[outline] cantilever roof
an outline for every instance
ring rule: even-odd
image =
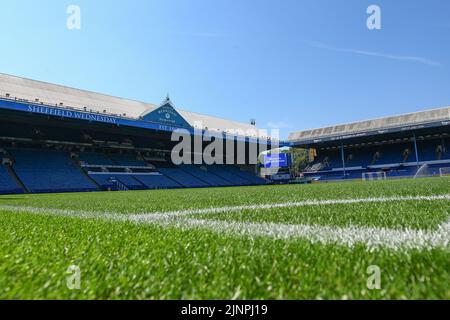
[[[4,97],[7,93],[11,98],[15,97],[28,100],[32,103],[36,99],[46,104],[53,105],[57,105],[64,104],[62,106],[82,109],[85,108],[90,111],[137,119],[142,115],[158,108],[158,105],[131,100],[93,92],[24,78],[0,73],[0,96]],[[256,127],[249,124],[227,120],[215,117],[177,109],[177,110],[186,120],[193,127],[224,132],[231,132],[242,131],[242,134],[253,136],[250,132],[257,130]]]
[[[317,139],[327,138],[335,136],[343,136],[374,131],[381,131],[393,128],[411,126],[415,126],[435,122],[446,121],[450,121],[450,107],[444,107],[446,108],[441,108],[406,114],[387,117],[376,119],[326,127],[296,132],[290,134],[288,140],[292,142],[299,142]]]

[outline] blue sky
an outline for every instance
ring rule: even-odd
[[[450,2],[439,0],[392,1],[378,0],[284,0],[280,1],[254,0],[141,0],[118,1],[88,0],[3,0],[0,9],[0,72],[22,76],[159,104],[168,92],[178,108],[246,122],[255,117],[260,128],[280,127],[283,138],[292,131],[450,105]],[[382,30],[368,30],[366,8],[372,4],[380,5],[382,15]],[[73,4],[81,7],[81,30],[68,30],[66,8]]]

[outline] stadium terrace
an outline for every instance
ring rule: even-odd
[[[0,73],[0,194],[100,191],[247,186],[277,183],[305,183],[340,180],[363,180],[446,175],[450,172],[450,107],[291,133],[287,141],[280,141],[255,125],[255,121],[243,123],[177,109],[169,97],[157,105],[37,81]],[[297,149],[308,149],[310,163],[305,167],[296,166]],[[173,139],[175,132],[186,132],[189,138],[181,151],[177,147],[179,140]],[[182,158],[182,162],[174,161],[174,151]],[[274,152],[280,147],[285,147],[280,155]],[[199,139],[199,135],[210,138]]]
[[[289,137],[291,146],[310,150],[311,163],[303,171],[304,176],[317,181],[345,180],[350,179],[377,179],[447,175],[450,171],[450,108],[446,107],[401,115],[302,131],[292,133]]]
[[[160,105],[156,105],[95,93],[8,75],[0,74],[0,175],[1,181],[0,194],[100,191],[214,187],[260,185],[270,182],[258,174],[257,154],[254,150],[266,151],[279,143],[273,139],[263,130],[259,130],[254,123],[242,123],[194,113],[176,108],[168,96]],[[172,161],[173,149],[180,141],[172,139],[175,132],[187,133],[193,151],[184,143],[183,158],[188,160],[179,166]],[[198,161],[199,156],[208,151],[214,162]]]

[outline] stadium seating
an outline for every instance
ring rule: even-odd
[[[130,190],[139,190],[146,189],[146,187],[140,182],[131,175],[117,175],[116,178],[122,183]]]
[[[163,168],[159,169],[159,173],[160,172],[169,178],[175,181],[179,184],[185,187],[207,187],[211,186],[209,184],[190,174],[186,172],[179,168]]]
[[[90,165],[116,165],[109,157],[104,154],[100,153],[90,153],[84,152],[86,153],[80,153],[79,152],[78,157],[80,161]]]
[[[147,165],[145,161],[137,159],[137,157],[133,155],[123,154],[110,154],[109,157],[116,165],[125,166],[145,166]]]
[[[180,168],[191,175],[207,183],[211,186],[217,187],[220,186],[231,186],[234,184],[233,183],[222,178],[212,173],[208,172],[206,168],[198,167],[200,166],[190,165],[181,165]]]
[[[89,176],[104,190],[109,190],[113,191],[120,190],[139,190],[146,189],[145,185],[140,182],[131,175],[120,175],[112,173],[108,174],[100,173],[90,173]],[[120,187],[121,183],[125,188]]]
[[[250,182],[250,184],[256,185],[260,185],[268,183],[263,179],[247,171],[244,171],[235,166],[229,165],[226,166],[224,166],[224,169],[233,174],[245,180]]]
[[[183,186],[178,183],[161,174],[151,174],[143,175],[145,174],[139,175],[139,174],[134,176],[135,178],[143,184],[149,189],[165,189],[180,188]]]
[[[395,168],[390,170],[386,172],[387,177],[392,178],[410,177],[415,175],[417,171],[417,166],[408,166],[410,167],[399,168]]]
[[[419,160],[422,161],[450,160],[450,144],[449,140],[445,141],[438,139],[440,140],[422,141],[418,141],[419,151]]]
[[[89,174],[90,177],[100,186],[102,190],[118,190],[117,185],[112,182],[112,179],[116,179],[115,177],[111,175],[99,174]]]
[[[343,173],[324,173],[317,176],[316,180],[321,181],[330,181],[341,180],[345,179]]]
[[[205,182],[211,186],[227,186],[250,185],[256,185],[267,184],[266,180],[256,176],[249,172],[241,170],[237,167],[232,165],[201,166],[189,165],[181,165],[180,168],[191,175]]]
[[[379,153],[379,158],[371,163],[373,165],[399,164],[415,161],[415,154],[413,145],[403,144],[395,144],[391,145],[385,145],[377,147],[370,149],[370,150],[373,155],[377,152]],[[409,153],[405,153],[405,150],[409,150]]]
[[[427,169],[428,169],[427,172],[428,175],[433,175],[437,176],[440,175],[440,169],[442,168],[448,170],[445,172],[449,172],[450,167],[450,163],[446,163],[448,164],[430,164]]]
[[[207,167],[208,172],[212,173],[218,176],[223,179],[228,181],[233,185],[249,185],[253,184],[250,181],[239,176],[234,173],[230,173],[226,168],[229,166],[221,165],[212,165]]]
[[[384,165],[401,164],[415,161],[414,147],[410,144],[395,144],[393,145],[386,145],[367,148],[355,149],[346,149],[344,155],[345,164],[346,168],[354,168],[359,167],[364,168],[376,165]],[[341,150],[336,149],[329,151],[324,151],[310,167],[319,167],[320,171],[324,171],[343,168]],[[405,150],[409,150],[409,153],[405,153]],[[318,164],[322,164],[322,166],[318,166]]]
[[[17,184],[13,178],[12,178],[7,170],[7,168],[2,165],[0,165],[0,194],[18,194],[23,193],[23,191],[21,187]]]
[[[12,159],[15,176],[4,166],[0,164],[0,194],[22,193],[28,191],[34,193],[109,190],[130,190],[210,187],[256,185],[266,184],[266,180],[259,177],[234,165],[188,165],[174,166],[169,163],[160,163],[157,168],[134,155],[85,152],[79,153],[79,159],[83,164],[104,166],[103,168],[97,167],[84,168],[85,174],[70,157],[68,152],[40,149],[7,148],[3,153]],[[388,178],[414,177],[418,169],[413,145],[409,143],[398,143],[359,148],[350,148],[345,150],[345,175],[342,166],[342,157],[339,149],[321,150],[315,161],[309,167],[311,172],[306,172],[304,176],[321,181],[332,181],[346,179],[361,179],[364,172],[385,172]],[[444,146],[450,145],[450,141],[441,139],[418,141],[419,152],[419,167],[427,162],[426,175],[439,175],[440,167],[450,167],[450,150]],[[117,166],[140,167],[145,168],[117,168]],[[25,186],[27,190],[22,190],[21,183]]]
[[[335,149],[321,150],[315,161],[309,165],[305,173],[305,177],[313,177],[318,180],[327,181],[331,180],[352,179],[360,179],[364,172],[374,172],[382,170],[386,172],[387,177],[394,178],[407,177],[414,176],[418,170],[414,146],[412,142],[404,143],[387,144],[361,148],[355,148],[345,149],[345,165],[346,173],[344,177],[343,170],[342,157],[339,149]],[[450,146],[448,140],[437,139],[431,140],[419,141],[418,146],[419,164],[438,161],[440,163],[433,166],[430,165],[430,173],[433,169],[436,176],[440,167],[446,166],[446,161],[450,161],[450,148],[446,148],[441,146]]]
[[[56,192],[91,191],[97,190],[97,186],[84,175],[80,169],[76,167],[66,152],[55,151],[51,150],[21,149],[9,149],[10,154],[13,156],[14,162],[13,168],[19,178],[29,191],[33,193]]]
[[[119,154],[105,154],[97,152],[80,152],[77,157],[83,165],[102,166],[106,168],[84,168],[85,174],[75,164],[69,157],[68,153],[64,152],[47,150],[11,149],[11,153],[15,159],[14,170],[30,192],[89,191],[98,189],[105,190],[135,190],[146,189],[179,188],[183,187],[192,188],[218,186],[231,186],[264,184],[265,180],[255,176],[234,166],[183,166],[175,167],[165,162],[164,168],[155,169],[133,155]],[[115,166],[144,167],[149,168],[145,170],[138,169],[126,170]],[[87,174],[91,180],[86,177]]]

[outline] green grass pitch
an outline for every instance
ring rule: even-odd
[[[450,178],[300,185],[94,193],[0,196],[0,299],[450,299],[450,257],[449,252]],[[80,268],[80,289],[68,288],[67,281],[71,274],[68,269],[72,264]],[[373,280],[370,265],[379,268],[379,288],[367,286]]]

